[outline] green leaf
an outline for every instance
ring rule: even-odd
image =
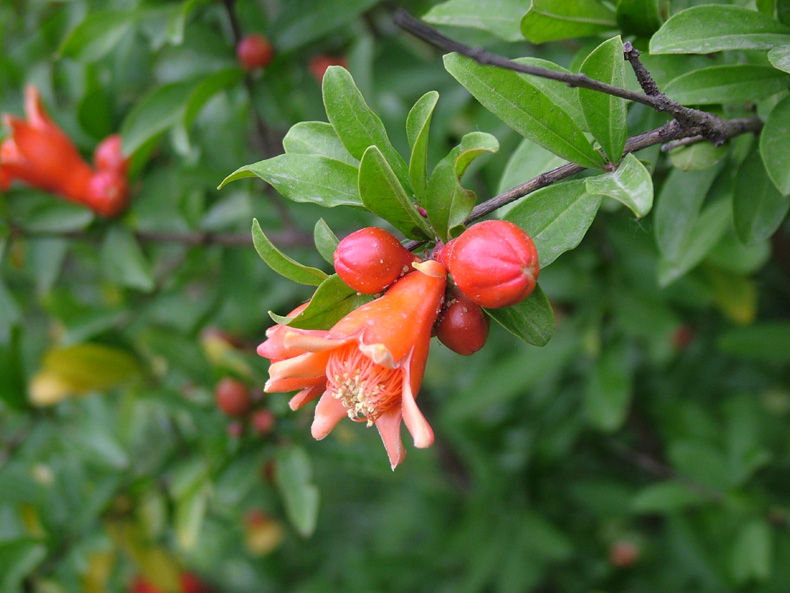
[[[337,275],[333,274],[326,279],[317,289],[308,306],[296,317],[286,322],[289,326],[304,329],[317,329],[326,330],[332,327],[347,314],[373,299],[373,296],[360,294],[346,285]],[[274,320],[282,323],[282,318]]]
[[[426,220],[422,217],[402,186],[393,170],[377,146],[372,145],[364,153],[360,163],[358,180],[359,194],[363,204],[372,212],[390,223],[407,237],[413,239],[433,238],[433,233]]]
[[[366,103],[349,72],[340,66],[330,66],[324,75],[322,89],[325,108],[329,120],[341,141],[351,155],[359,161],[369,146],[376,146],[389,164],[404,188],[410,188],[408,169],[404,160],[392,145],[382,122]]]
[[[532,43],[539,44],[544,42],[588,36],[613,30],[617,28],[617,24],[614,11],[595,0],[576,0],[572,3],[565,0],[532,0],[528,11],[521,21],[521,31],[525,38]]]
[[[735,184],[733,198],[733,217],[736,233],[742,242],[748,244],[760,243],[771,237],[781,224],[790,208],[790,199],[781,195],[768,177],[759,154],[755,151],[742,163],[735,177]]]
[[[0,541],[0,591],[6,592],[21,591],[21,586],[26,577],[30,575],[45,558],[47,554],[47,547],[35,538],[21,538]]]
[[[532,293],[522,302],[512,306],[496,309],[485,309],[486,313],[509,332],[530,344],[541,347],[546,345],[554,334],[556,324],[551,304],[538,284]]]
[[[502,193],[530,180],[548,171],[565,164],[564,160],[527,139],[523,139],[511,154],[500,179],[497,193]],[[498,210],[500,216],[511,209],[513,205],[508,205]]]
[[[714,5],[703,5],[686,9],[672,16],[651,38],[649,49],[651,54],[681,53],[708,54],[716,51],[741,49],[766,50],[772,49],[776,44],[786,43],[790,29],[772,18],[753,10],[736,6]]]
[[[472,59],[453,53],[444,56],[445,69],[455,78],[485,107],[517,132],[558,155],[585,167],[597,168],[603,165],[603,158],[590,144],[579,127],[565,111],[558,107],[552,99],[538,87],[513,71],[478,64]]]
[[[610,162],[619,164],[627,136],[626,103],[624,99],[607,94],[587,89],[579,89],[579,98],[589,128],[595,138],[601,145]],[[581,67],[581,73],[593,79],[622,88],[625,86],[625,61],[623,57],[623,44],[619,35],[602,43],[586,58]]]
[[[113,225],[108,231],[101,248],[100,252],[103,274],[114,283],[145,292],[151,292],[155,287],[155,281],[151,267],[131,230],[119,225]]]
[[[319,492],[312,480],[312,466],[310,458],[304,449],[294,445],[279,447],[276,454],[275,477],[275,482],[283,500],[287,516],[297,531],[304,537],[309,537],[315,529],[318,514],[319,498]]]
[[[320,284],[327,278],[327,274],[318,269],[300,264],[277,249],[264,234],[257,219],[253,219],[252,230],[252,235],[255,248],[259,255],[272,270],[293,281],[303,284],[316,286]]]
[[[123,139],[123,150],[125,155],[132,155],[148,142],[156,138],[177,123],[183,117],[189,98],[199,81],[194,79],[161,85],[138,101],[125,118],[121,125],[120,132]]]
[[[203,480],[195,487],[182,496],[176,501],[173,522],[173,526],[176,539],[180,548],[187,551],[194,550],[199,541],[201,530],[206,515],[211,489],[209,481]]]
[[[417,100],[407,115],[406,126],[407,137],[411,151],[409,163],[409,176],[414,194],[418,200],[424,199],[427,181],[427,153],[430,122],[439,97],[437,91],[430,91]]]
[[[653,203],[653,188],[652,177],[643,164],[630,152],[622,161],[615,171],[585,178],[586,190],[589,194],[607,196],[614,198],[632,210],[637,217],[645,216],[651,210]]]
[[[513,42],[522,40],[522,36],[519,23],[524,14],[524,0],[486,0],[482,2],[478,0],[448,0],[433,7],[421,18],[425,21],[440,26],[468,27],[485,30],[502,39]]]
[[[143,10],[121,11],[108,10],[88,13],[68,35],[57,52],[62,56],[71,58],[84,62],[94,62],[103,57],[117,46],[121,39],[132,26],[148,15],[148,11]]]
[[[767,56],[771,64],[776,68],[786,73],[790,73],[790,38],[784,44],[774,46],[768,53]]]
[[[650,37],[655,31],[659,29],[664,20],[661,15],[660,0],[618,0],[616,10],[616,18],[618,26],[624,33],[645,37]]]
[[[772,67],[752,64],[735,64],[731,65],[714,66],[686,73],[672,80],[664,89],[665,95],[682,104],[717,104],[758,100],[787,89],[790,77]]]
[[[683,146],[672,149],[669,154],[672,165],[683,171],[690,171],[706,169],[715,165],[721,161],[730,152],[730,145],[716,146],[710,142],[703,141],[697,142],[689,146]]]
[[[224,179],[219,188],[234,180],[256,176],[270,184],[281,194],[288,199],[297,202],[309,202],[328,208],[339,206],[362,206],[358,190],[358,168],[345,162],[316,154],[299,154],[289,153],[241,167]]]
[[[752,359],[781,363],[790,362],[790,322],[782,321],[759,323],[746,327],[732,329],[722,335],[718,342],[718,348],[732,355]]]
[[[24,225],[27,230],[37,232],[48,232],[57,233],[83,230],[96,218],[91,210],[83,206],[58,200],[54,200],[47,195],[47,199],[36,203],[30,210],[25,213],[23,220]]]
[[[659,283],[662,287],[669,284],[697,265],[709,252],[721,238],[731,221],[731,200],[723,199],[703,209],[690,231],[690,237],[675,259],[662,258],[659,263]]]
[[[773,535],[771,527],[764,519],[754,519],[740,528],[738,534],[732,543],[730,569],[733,579],[737,585],[743,585],[751,580],[766,581],[772,575],[773,553]]]
[[[790,153],[787,149],[787,137],[790,132],[790,96],[788,96],[775,106],[765,121],[765,125],[760,135],[760,151],[764,164],[769,176],[783,196],[790,195]]]
[[[677,259],[690,237],[704,199],[710,188],[718,172],[718,168],[711,168],[698,171],[685,172],[678,169],[672,169],[663,185],[656,204],[654,225],[657,244],[662,255],[669,260]]]
[[[357,18],[357,16],[375,5],[379,0],[323,0],[317,3],[313,0],[290,0],[282,5],[281,11],[271,27],[272,42],[278,52],[288,52],[303,46],[332,32],[339,31],[343,25]]]
[[[587,123],[580,102],[579,91],[578,87],[570,87],[566,84],[558,81],[522,73],[517,73],[520,77],[549,97],[552,102],[566,112],[581,129],[587,131]],[[534,57],[526,57],[513,60],[517,63],[569,74],[573,74],[570,70],[548,60]]]
[[[425,205],[430,220],[435,230],[444,241],[448,240],[453,230],[462,224],[474,207],[476,199],[475,193],[462,187],[461,180],[468,167],[474,159],[486,152],[495,153],[499,148],[499,143],[492,135],[482,132],[470,132],[463,137],[460,144],[438,163],[432,173],[428,184]]]
[[[602,200],[602,196],[592,195],[586,192],[586,184],[584,180],[576,180],[552,185],[532,193],[521,199],[503,218],[516,224],[528,233],[534,241],[538,252],[540,267],[544,268],[551,264],[559,255],[578,246],[594,219]]]
[[[317,250],[324,260],[328,262],[330,265],[334,265],[333,255],[336,248],[339,243],[338,239],[326,222],[321,218],[316,223],[314,229],[314,241]]]
[[[587,382],[584,397],[584,408],[588,419],[593,427],[605,432],[612,432],[618,430],[624,423],[630,403],[633,389],[631,371],[628,364],[626,349],[622,343],[608,345],[603,349],[600,356],[595,362]]]
[[[244,71],[239,68],[235,67],[221,70],[212,74],[201,81],[194,87],[185,106],[182,119],[183,126],[187,129],[191,126],[207,102],[219,92],[240,82],[244,76]]]
[[[286,153],[299,154],[315,154],[346,163],[355,167],[359,164],[358,160],[351,156],[343,145],[330,123],[310,121],[308,122],[300,122],[292,126],[283,140],[283,147]]]
[[[632,510],[638,513],[667,513],[676,511],[705,502],[705,498],[700,494],[691,490],[686,486],[675,481],[666,481],[647,486],[637,493],[632,500]]]

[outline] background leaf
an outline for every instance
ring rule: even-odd
[[[283,253],[273,245],[263,232],[257,219],[253,219],[252,234],[255,248],[259,255],[270,268],[279,274],[295,282],[310,285],[319,285],[327,278],[327,274],[316,268],[305,266],[297,262]]]
[[[585,0],[570,3],[559,0],[532,0],[528,11],[521,21],[521,32],[527,40],[536,44],[575,37],[582,37],[596,34],[615,29],[617,25],[614,12],[609,8],[594,0]]]
[[[754,100],[760,99],[779,92],[787,87],[790,77],[768,66],[760,66],[752,64],[737,64],[733,65],[714,66],[689,72],[674,79],[664,89],[665,95],[682,104],[716,104]]]
[[[733,199],[733,218],[737,235],[745,244],[751,244],[766,240],[775,232],[785,218],[790,207],[790,199],[781,195],[768,177],[759,154],[755,151],[740,165],[736,178]]]
[[[449,0],[434,6],[422,17],[426,22],[441,26],[453,26],[479,28],[489,32],[507,41],[518,41],[522,39],[519,23],[524,14],[524,4],[518,0],[487,0],[483,2],[472,0]]]
[[[790,195],[790,156],[783,148],[782,136],[790,131],[790,95],[775,106],[766,120],[764,129],[760,136],[760,150],[764,164],[769,176],[783,196]]]
[[[511,333],[528,343],[537,346],[545,346],[554,334],[555,326],[554,314],[548,299],[537,284],[532,293],[522,302],[512,306],[496,309],[486,309],[486,313]]]
[[[614,171],[591,177],[586,178],[586,191],[592,195],[600,195],[612,197],[625,205],[638,217],[644,216],[652,210],[653,198],[653,181],[645,166],[630,152],[623,159],[618,168]]]
[[[275,477],[275,481],[284,503],[286,511],[290,520],[302,537],[309,537],[315,529],[318,513],[319,493],[312,481],[312,466],[309,456],[302,448],[295,446],[282,448],[278,451]]]

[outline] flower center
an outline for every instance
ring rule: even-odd
[[[349,418],[358,422],[367,421],[367,426],[371,426],[381,415],[400,400],[402,392],[402,373],[397,369],[390,369],[375,363],[361,352],[355,343],[349,343],[331,353],[326,367],[328,383],[327,390],[334,398],[339,399],[347,410]]]

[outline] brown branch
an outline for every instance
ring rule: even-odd
[[[686,107],[668,98],[659,92],[654,82],[647,87],[658,94],[641,94],[590,78],[586,75],[550,70],[517,62],[489,52],[479,47],[474,48],[444,36],[435,29],[416,19],[403,9],[399,9],[393,17],[396,24],[408,32],[444,51],[452,51],[468,57],[483,65],[489,65],[566,83],[568,86],[589,89],[646,105],[660,112],[666,112],[679,121],[683,127],[691,127],[710,141],[720,145],[728,138],[725,123],[712,114]],[[632,48],[630,54],[624,57],[634,66],[643,68],[637,76],[645,83],[649,74],[638,60],[638,52]]]
[[[656,96],[663,95],[649,72],[639,59],[640,52],[636,49],[630,41],[626,41],[623,45],[624,57],[631,65],[640,86],[647,95],[652,96]]]

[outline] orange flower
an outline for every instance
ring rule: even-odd
[[[269,339],[260,346],[258,352],[272,360],[265,392],[280,392],[302,390],[291,402],[291,407],[295,409],[321,394],[311,432],[316,439],[325,438],[343,417],[377,426],[393,469],[404,459],[405,452],[400,435],[401,419],[405,422],[418,448],[429,447],[433,442],[433,431],[415,404],[415,398],[421,384],[428,353],[432,328],[441,306],[446,282],[446,271],[438,262],[430,260],[412,265],[417,269],[402,278],[380,298],[349,313],[330,330],[304,330],[281,325],[270,329],[267,335]]]
[[[38,90],[30,84],[25,91],[24,108],[27,120],[8,115],[3,115],[3,122],[11,131],[11,135],[0,144],[0,190],[5,191],[15,179],[48,192],[58,194],[71,201],[85,205],[104,216],[114,216],[126,207],[128,190],[126,183],[125,170],[101,171],[94,172],[88,163],[84,161],[76,147],[67,135],[52,121],[43,108]]]

